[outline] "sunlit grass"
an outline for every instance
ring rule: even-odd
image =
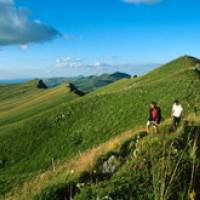
[[[13,190],[11,188],[18,188],[25,184],[27,188],[36,191],[37,183],[33,181],[40,177],[42,183],[38,184],[39,190],[52,181],[58,182],[67,179],[67,169],[63,168],[58,179],[55,180],[50,174],[56,172],[63,163],[70,163],[78,158],[78,164],[81,170],[93,165],[94,159],[99,154],[99,150],[93,147],[100,145],[123,132],[140,127],[145,125],[148,115],[149,103],[153,100],[158,102],[162,109],[163,118],[167,120],[170,116],[171,105],[175,99],[179,99],[184,107],[184,113],[185,117],[194,112],[194,110],[199,114],[200,100],[197,89],[199,86],[199,77],[191,67],[200,61],[187,57],[183,57],[144,76],[134,79],[122,80],[78,99],[71,93],[66,92],[66,96],[61,98],[66,87],[57,88],[58,91],[49,90],[47,91],[38,91],[32,88],[30,94],[28,89],[27,96],[27,100],[21,92],[17,93],[15,90],[9,89],[9,96],[3,91],[2,106],[0,106],[3,112],[3,105],[5,105],[6,99],[11,103],[10,111],[4,113],[1,121],[0,132],[0,160],[5,160],[5,166],[0,169],[0,182],[1,180],[0,193],[3,194]],[[82,152],[89,151],[94,148],[89,159],[80,159],[80,155],[86,155]],[[113,149],[118,143],[113,140],[108,144],[107,149]],[[57,121],[57,116],[65,115],[65,118]],[[52,173],[52,161],[56,166],[56,170]],[[22,103],[16,104],[17,100]],[[29,187],[29,183],[34,185]]]

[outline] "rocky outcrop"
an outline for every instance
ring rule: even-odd
[[[78,89],[74,84],[70,83],[69,85],[70,91],[75,93],[76,94],[80,96],[84,96],[85,94],[85,93]]]
[[[37,88],[43,89],[47,89],[48,88],[46,84],[45,84],[43,80],[39,80],[37,84]]]

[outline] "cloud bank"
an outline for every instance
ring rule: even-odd
[[[110,74],[116,72],[122,72],[127,73],[133,75],[135,74],[140,75],[145,73],[149,71],[159,65],[159,64],[154,63],[144,64],[132,64],[134,63],[115,64],[104,62],[102,62],[98,61],[93,63],[89,63],[81,59],[68,56],[60,58],[56,59],[54,64],[50,70],[49,69],[48,76],[51,77],[64,77],[62,76],[68,77],[72,77],[82,75],[86,76],[93,75],[99,75],[104,73],[108,73]]]
[[[100,62],[99,61],[93,64],[84,63],[81,59],[74,58],[70,57],[63,57],[65,58],[60,58],[56,59],[55,66],[55,68],[64,69],[90,69],[107,68],[113,66],[111,65],[106,63]]]
[[[152,4],[157,3],[161,0],[123,0],[124,2],[132,4],[142,4],[140,3],[147,4]]]
[[[58,68],[62,68],[60,69],[65,68],[72,68],[72,69],[74,68],[78,68],[83,66],[83,65],[80,59],[75,59],[70,57],[66,57],[64,58],[60,58],[56,59],[55,67]]]
[[[27,10],[19,8],[16,7],[14,1],[12,0],[0,0],[0,46],[12,45],[13,44],[18,44],[22,45],[32,43],[39,43],[47,41],[61,35],[57,30],[52,27],[45,24],[37,20],[32,22],[29,18]]]

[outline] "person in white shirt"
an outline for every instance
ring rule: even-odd
[[[173,105],[172,108],[172,119],[174,128],[177,128],[179,126],[181,119],[183,115],[183,108],[181,104],[180,104],[178,100],[175,100]]]

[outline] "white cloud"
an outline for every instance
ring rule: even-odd
[[[103,68],[111,67],[112,65],[106,63],[100,62],[96,62],[94,65],[94,67]]]
[[[28,45],[27,44],[24,44],[20,45],[20,48],[23,50],[27,50],[28,49]]]
[[[124,2],[132,4],[139,4],[143,3],[150,4],[157,3],[161,0],[123,0]]]
[[[49,70],[49,76],[53,76],[57,77],[61,76],[65,76],[69,77],[69,76],[88,75],[94,75],[112,72],[115,67],[113,65],[102,62],[96,61],[98,62],[90,63],[83,60],[66,56],[66,57],[56,59],[55,61],[54,68],[51,68],[50,72]]]
[[[56,59],[55,66],[56,68],[65,69],[92,69],[103,68],[101,69],[106,68],[104,69],[111,67],[112,65],[106,63],[100,62],[99,61],[94,63],[94,64],[85,63],[80,59],[70,57],[66,57],[64,58],[60,58]]]
[[[55,67],[49,72],[50,76],[58,76],[56,77],[63,76],[68,76],[66,77],[72,76],[85,75],[83,76],[92,75],[99,75],[104,73],[108,73],[110,74],[116,72],[122,72],[134,75],[135,74],[136,74],[140,75],[145,73],[152,69],[159,64],[110,64],[103,62],[99,62],[99,61],[92,63],[94,64],[86,63],[83,62],[78,59],[76,59],[69,57],[65,57],[67,58],[57,59],[56,62]]]
[[[13,0],[0,0],[0,46],[4,46],[13,44],[17,44],[22,45],[20,44],[38,43],[50,40],[57,36],[61,36],[61,35],[57,30],[52,27],[45,24],[38,20],[33,21],[29,20],[29,18],[27,10],[21,8],[17,8]]]
[[[64,58],[60,58],[56,59],[55,67],[58,68],[77,68],[82,66],[83,65],[80,59],[74,59],[70,57],[66,57]]]

